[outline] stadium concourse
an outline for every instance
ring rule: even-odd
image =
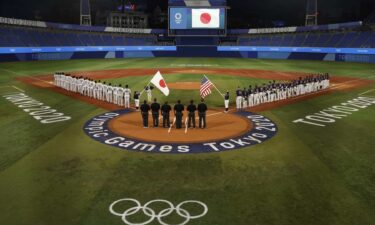
[[[0,20],[0,224],[13,225],[194,225],[371,225],[375,224],[375,156],[373,152],[375,144],[375,13],[357,22],[339,18],[340,23],[317,25],[318,7],[306,10],[306,26],[232,29],[228,22],[233,10],[240,8],[247,12],[265,12],[257,8],[247,9],[249,2],[244,1],[232,8],[226,0],[168,0],[168,13],[156,9],[148,20],[163,20],[168,23],[160,29],[146,28],[147,12],[126,1],[114,12],[109,12],[106,26],[92,26],[89,0],[81,0],[81,25],[60,23],[44,21],[9,18],[18,14],[6,12]],[[206,118],[207,126],[189,126],[189,119],[193,121]],[[38,19],[39,11],[36,0],[32,6]],[[149,115],[146,105],[156,98]],[[61,7],[64,17],[79,17],[70,14]],[[147,126],[145,121],[152,116],[154,124]],[[170,115],[170,125],[160,126]],[[170,113],[168,107],[182,102]],[[4,9],[17,4],[0,4]],[[75,10],[76,4],[63,3]],[[95,20],[103,19],[100,13],[96,13]],[[54,1],[42,2],[46,5],[54,5]],[[278,13],[287,9],[277,7]],[[350,12],[356,16],[355,6]],[[361,2],[361,8],[370,5]],[[293,9],[297,16],[302,12]],[[164,111],[156,103],[164,105]]]

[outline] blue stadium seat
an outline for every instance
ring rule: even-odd
[[[121,46],[130,45],[152,45],[156,44],[156,37],[152,35],[139,37],[136,35],[131,36],[122,34],[98,33],[91,33],[75,31],[42,29],[44,28],[37,29],[22,27],[16,27],[0,26],[0,47],[28,47],[51,46],[112,46],[117,45]]]

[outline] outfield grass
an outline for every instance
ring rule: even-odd
[[[294,120],[352,99],[362,93],[375,88],[375,84],[349,92],[340,91],[267,111],[262,113],[278,125],[279,131],[276,137],[262,144],[241,150],[219,153],[191,155],[167,155],[139,153],[124,151],[98,143],[84,134],[82,127],[86,121],[105,110],[48,90],[36,88],[17,81],[16,77],[50,74],[55,71],[80,71],[131,68],[148,68],[181,67],[185,64],[205,64],[220,68],[244,68],[304,72],[329,72],[337,76],[375,79],[375,64],[369,64],[299,61],[195,58],[158,58],[152,59],[96,60],[50,61],[0,64],[0,224],[15,225],[84,225],[122,224],[121,218],[111,215],[107,209],[114,200],[127,197],[139,199],[142,203],[158,198],[171,200],[175,204],[188,199],[199,200],[207,204],[209,211],[205,217],[192,221],[188,224],[217,225],[233,225],[368,225],[375,224],[375,155],[373,151],[375,144],[375,106],[371,106],[323,128],[291,123]],[[27,95],[72,117],[70,121],[53,125],[43,125],[2,97],[5,93],[18,91],[12,86],[23,89]],[[235,87],[242,82],[250,84],[264,82],[257,80],[243,78],[233,79],[219,74],[211,79],[223,89]],[[166,75],[167,82],[200,80],[198,75]],[[146,77],[138,77],[131,80],[117,80],[114,82],[127,82],[137,88]],[[186,99],[191,97],[188,92],[179,91],[168,100],[173,101],[177,98]],[[217,106],[221,104],[218,96],[211,95],[208,103]],[[140,222],[142,218],[132,217],[134,221]],[[170,222],[182,222],[171,217]],[[375,91],[368,94],[375,96]]]

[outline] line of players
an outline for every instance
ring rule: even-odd
[[[240,86],[236,91],[236,105],[237,111],[244,108],[253,107],[265,103],[273,102],[290,98],[310,93],[319,91],[328,88],[330,84],[330,77],[328,73],[324,73],[326,74],[313,75],[302,78],[288,82],[283,83],[269,82],[269,84],[264,84],[261,86],[255,86],[254,88],[250,85],[248,89],[240,89]],[[225,101],[226,113],[228,110],[228,105]],[[229,92],[224,97],[229,100]]]
[[[80,76],[79,77],[59,72],[54,74],[54,84],[57,86],[69,91],[81,94],[92,98],[122,106],[126,108],[130,108],[130,101],[132,92],[128,85],[122,86],[121,84],[116,87],[109,83],[99,81],[95,81],[91,79]],[[134,99],[135,105],[138,110],[139,107],[139,99],[140,95],[136,90],[134,93]]]
[[[325,74],[313,75],[288,82],[282,83],[270,82],[261,86],[256,86],[252,88],[251,84],[248,89],[242,89],[238,88],[236,91],[236,106],[237,110],[256,106],[260,104],[278,101],[314,92],[328,88],[330,84],[330,78],[328,73]],[[105,82],[97,81],[87,78],[81,76],[79,77],[63,73],[54,73],[54,84],[64,89],[97,99],[122,106],[126,108],[130,108],[131,91],[127,84],[124,88],[120,85],[117,87]],[[139,110],[139,100],[141,93],[134,91],[134,101],[136,109]],[[229,91],[224,96],[225,113],[229,111]],[[144,89],[147,95],[148,102],[151,102],[152,96],[152,88],[148,86]]]

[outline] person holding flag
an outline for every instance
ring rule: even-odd
[[[151,102],[152,100],[152,88],[149,84],[148,86],[146,86],[144,90],[146,91],[148,102]]]
[[[148,101],[151,102],[152,100],[152,91],[151,93],[152,87],[149,85],[152,84],[157,88],[166,96],[168,96],[170,92],[168,87],[163,77],[160,72],[161,71],[158,71],[147,85],[144,90],[140,93],[142,95],[145,90],[148,96]]]
[[[211,88],[212,87],[214,86],[212,82],[204,75],[203,79],[201,80],[200,95],[202,99],[203,99],[208,96],[208,95],[212,93]]]
[[[151,83],[162,92],[165,96],[169,96],[170,91],[163,77],[160,72],[159,70],[154,76],[150,82]]]
[[[201,81],[200,93],[201,99],[203,99],[204,100],[208,95],[212,93],[211,88],[214,87],[220,95],[221,96],[222,96],[224,100],[225,112],[228,112],[229,104],[229,93],[225,94],[221,93],[215,85],[209,80],[207,76],[204,75],[203,79]]]

